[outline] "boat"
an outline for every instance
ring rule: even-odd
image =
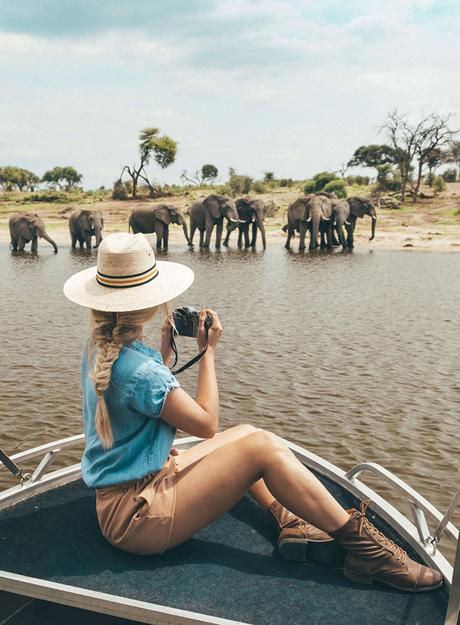
[[[312,471],[345,507],[358,507],[361,500],[371,500],[367,513],[377,527],[408,551],[410,556],[440,571],[446,580],[439,590],[423,593],[406,593],[378,584],[367,586],[355,584],[344,578],[337,561],[321,562],[321,554],[316,554],[316,562],[299,563],[283,560],[275,550],[275,530],[266,514],[248,497],[243,498],[233,509],[185,543],[160,556],[139,556],[122,552],[106,543],[99,530],[95,513],[94,492],[82,483],[80,465],[63,460],[66,453],[85,443],[82,434],[52,442],[3,458],[2,471],[9,469],[19,482],[0,491],[0,624],[9,625],[80,623],[98,625],[140,623],[169,625],[458,625],[460,604],[460,561],[459,532],[450,519],[460,499],[460,489],[444,514],[397,476],[376,463],[364,462],[346,471],[293,443],[286,441],[293,453]],[[408,512],[406,516],[363,481],[364,474],[376,476],[397,491],[407,502]],[[438,546],[441,537],[451,540],[456,547],[455,563],[451,565]],[[174,446],[179,450],[195,445],[200,439],[187,437],[177,439]],[[20,467],[34,460],[36,468],[27,473]],[[59,458],[59,469],[50,467]]]

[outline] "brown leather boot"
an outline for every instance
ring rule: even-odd
[[[345,525],[338,530],[330,533],[337,542],[347,549],[344,566],[344,575],[351,581],[371,585],[374,581],[378,581],[397,589],[414,592],[418,592],[434,590],[443,584],[443,576],[435,570],[411,560],[406,552],[383,534],[366,518],[365,513],[370,501],[362,501],[360,511],[353,509],[349,510],[350,518]]]
[[[307,550],[310,543],[330,543],[334,539],[328,534],[301,519],[282,506],[276,499],[267,509],[273,516],[280,531],[277,542],[279,552],[282,557],[288,560],[302,562],[307,561]]]

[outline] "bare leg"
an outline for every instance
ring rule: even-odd
[[[250,424],[242,424],[218,433],[212,438],[203,441],[184,451],[180,455],[179,467],[181,471],[188,466],[196,462],[213,451],[228,443],[237,440],[259,430]],[[256,482],[249,488],[249,492],[254,499],[266,510],[274,500],[273,496],[270,492],[262,479]]]
[[[297,459],[278,437],[266,431],[257,431],[249,435],[222,446],[179,472],[177,477],[176,510],[169,547],[182,543],[195,533],[221,516],[241,499],[253,484],[262,478],[273,496],[285,507],[302,518],[327,532],[332,532],[342,527],[349,519],[349,515],[337,502],[324,487]]]

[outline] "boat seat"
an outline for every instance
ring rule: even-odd
[[[347,581],[339,569],[328,566],[293,563],[282,560],[274,548],[276,533],[268,515],[247,496],[218,521],[203,530],[187,542],[160,556],[138,556],[122,552],[108,544],[100,534],[95,513],[95,495],[80,479],[69,484],[36,496],[0,513],[0,569],[20,574],[139,600],[259,625],[442,625],[447,603],[446,594],[442,589],[422,594],[403,593],[381,585],[361,586]],[[358,505],[350,495],[328,480],[320,478],[346,508]],[[376,525],[394,539],[393,532],[377,519]]]

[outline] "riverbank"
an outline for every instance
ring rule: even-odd
[[[355,241],[356,246],[372,249],[380,248],[385,249],[447,251],[453,252],[460,251],[460,183],[450,183],[445,191],[435,198],[422,200],[415,204],[409,202],[396,209],[379,209],[375,240],[369,243],[370,229],[370,221],[367,217],[357,222]],[[49,232],[58,245],[70,242],[67,220],[70,213],[75,210],[84,208],[101,210],[105,220],[104,234],[121,231],[127,231],[128,217],[133,207],[146,206],[165,202],[175,205],[185,212],[194,200],[210,191],[193,191],[159,200],[148,199],[116,201],[104,196],[87,197],[71,203],[28,202],[23,200],[0,199],[0,241],[9,241],[8,218],[16,211],[35,212],[42,216]],[[266,219],[267,245],[283,245],[286,236],[281,227],[287,222],[286,214],[288,205],[302,193],[299,189],[279,189],[256,195],[264,199],[272,199],[276,207],[274,215]],[[179,226],[171,226],[170,231],[170,241],[176,243],[185,242],[182,230]],[[230,240],[232,247],[236,247],[236,232]],[[298,239],[293,239],[292,248],[296,250]],[[195,244],[198,245],[198,233],[195,233]]]

